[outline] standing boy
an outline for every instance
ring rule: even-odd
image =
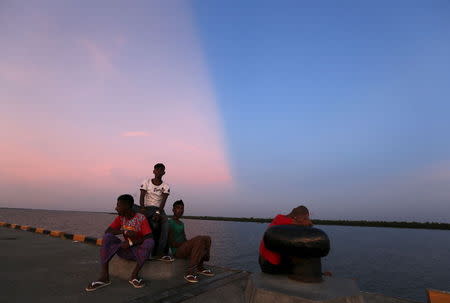
[[[173,203],[173,219],[169,220],[169,245],[173,254],[174,254],[176,258],[190,259],[188,270],[184,277],[188,282],[193,283],[198,282],[198,273],[207,276],[214,276],[211,270],[203,267],[203,261],[209,261],[210,256],[211,238],[208,236],[197,236],[189,240],[187,240],[185,233],[184,224],[180,219],[184,212],[184,204],[182,200],[179,200]]]
[[[140,187],[140,205],[143,212],[149,221],[150,225],[154,228],[159,222],[160,234],[157,240],[157,244],[155,256],[162,261],[173,261],[173,258],[166,254],[168,231],[168,219],[164,209],[170,190],[169,185],[161,180],[165,173],[165,166],[161,163],[157,163],[154,167],[153,173],[155,178],[148,178],[143,181]]]
[[[120,257],[131,260],[137,261],[136,265],[131,275],[129,282],[134,288],[143,288],[145,284],[142,279],[138,277],[138,273],[149,256],[154,246],[154,242],[148,222],[144,215],[133,211],[134,200],[131,195],[126,194],[118,197],[116,208],[118,215],[105,232],[100,250],[101,271],[100,278],[96,281],[92,282],[84,289],[87,291],[93,291],[106,286],[110,284],[109,273],[109,263],[112,257],[116,254]],[[121,241],[117,236],[122,233],[125,241]]]

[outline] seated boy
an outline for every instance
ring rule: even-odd
[[[262,240],[260,244],[259,251],[259,262],[261,270],[265,273],[273,274],[284,273],[289,273],[290,267],[290,261],[279,254],[272,251],[266,248],[264,244],[264,240]],[[313,225],[309,217],[309,213],[308,209],[304,206],[298,206],[291,211],[288,215],[284,215],[280,214],[276,216],[270,224],[269,227],[276,225],[284,225],[295,224],[303,226],[311,226]]]
[[[203,267],[203,261],[209,261],[211,242],[211,238],[208,236],[197,236],[189,240],[187,240],[185,233],[184,224],[180,219],[184,212],[184,204],[182,200],[179,200],[173,203],[173,218],[169,222],[169,245],[173,254],[177,258],[190,259],[188,271],[184,277],[189,283],[195,283],[199,281],[197,273],[207,276],[214,276],[211,270]]]
[[[118,197],[116,209],[118,215],[105,232],[100,250],[101,271],[100,278],[96,281],[92,282],[84,289],[87,291],[93,291],[106,286],[110,284],[109,273],[109,263],[112,257],[116,254],[123,258],[137,261],[136,265],[131,274],[129,282],[134,288],[143,288],[145,284],[142,279],[137,275],[152,251],[154,244],[150,227],[148,222],[144,215],[133,211],[134,198],[131,195],[125,194]],[[115,236],[123,233],[124,241]]]

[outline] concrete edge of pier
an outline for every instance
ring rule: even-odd
[[[102,238],[97,238],[91,237],[81,234],[74,234],[61,231],[57,230],[48,230],[43,228],[28,226],[30,225],[22,225],[4,222],[0,222],[0,227],[4,227],[8,228],[21,230],[45,235],[49,235],[53,237],[65,239],[94,245],[101,246],[102,244]]]
[[[31,279],[37,284],[32,286],[36,293],[29,289],[30,295],[35,297],[44,296],[49,303],[67,297],[67,302],[78,301],[81,297],[88,301],[102,302],[108,298],[117,300],[119,294],[124,296],[119,302],[141,303],[146,302],[235,302],[244,303],[255,302],[300,303],[351,303],[417,303],[408,299],[389,297],[384,295],[359,291],[356,282],[340,278],[331,278],[322,285],[301,285],[289,280],[260,273],[254,273],[222,267],[211,266],[217,273],[215,277],[203,279],[198,284],[189,284],[183,281],[183,271],[186,264],[186,260],[176,260],[173,264],[155,261],[147,262],[142,271],[143,277],[152,283],[149,289],[138,292],[130,288],[127,282],[129,272],[132,267],[129,261],[115,257],[111,260],[110,269],[111,275],[120,279],[113,286],[88,294],[84,292],[83,286],[88,280],[92,273],[86,272],[88,263],[94,265],[98,263],[96,258],[97,252],[89,246],[102,245],[101,239],[78,234],[23,225],[0,222],[0,227],[16,230],[8,240],[23,232],[28,232],[36,234],[37,238],[26,233],[22,237],[18,236],[23,241],[11,241],[17,243],[9,252],[5,251],[3,256],[16,261],[18,265],[9,268],[9,275],[5,273],[6,283],[12,289],[17,288],[19,292],[22,279]],[[39,285],[45,285],[47,277],[28,277],[24,274],[20,277],[21,271],[25,273],[34,272],[51,272],[56,281],[61,276],[68,280],[63,282],[64,286],[78,283],[77,290],[69,288],[54,290],[45,293]],[[49,257],[38,257],[54,255],[53,247],[61,247],[61,255],[64,251],[67,256],[61,256],[59,261]],[[29,249],[34,249],[33,254],[21,251],[28,241],[34,242],[36,246]],[[65,242],[55,241],[56,238],[71,240],[75,244],[64,244]],[[343,293],[344,286],[348,289],[348,297],[343,297],[337,293]],[[67,266],[72,272],[64,271],[58,272],[63,266]],[[26,268],[22,268],[22,264],[27,263],[32,266],[31,270]],[[87,246],[77,246],[75,242],[91,244]],[[68,275],[83,275],[83,278],[72,278]],[[3,263],[3,269],[8,270],[9,264]],[[84,256],[83,263],[79,260],[81,252]],[[39,235],[47,235],[41,241]],[[4,262],[12,263],[12,261],[4,259]],[[28,285],[24,280],[24,285]]]

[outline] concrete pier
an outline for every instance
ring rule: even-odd
[[[112,264],[112,284],[104,288],[89,293],[84,290],[88,283],[97,279],[99,275],[99,247],[70,240],[8,228],[0,228],[0,279],[1,283],[0,302],[45,302],[49,303],[89,302],[137,302],[224,302],[224,295],[238,293],[237,299],[225,302],[243,302],[243,295],[249,273],[211,266],[212,270],[218,274],[214,277],[201,277],[200,283],[190,284],[183,279],[181,264],[167,264],[156,261],[152,261],[145,265],[143,273],[152,272],[151,267],[170,266],[180,268],[169,272],[173,274],[166,278],[162,276],[158,279],[147,280],[147,286],[141,289],[135,289],[128,282],[128,266],[121,269]],[[121,270],[125,276],[120,275]]]
[[[99,259],[99,241],[67,234],[48,231],[41,233],[40,229],[17,226],[0,227],[0,302],[46,302],[50,303],[91,302],[101,303],[130,302],[138,303],[151,302],[206,302],[210,303],[219,302],[245,303],[250,302],[298,302],[361,303],[415,303],[408,300],[361,292],[353,281],[336,278],[327,278],[324,284],[299,284],[284,277],[278,277],[257,273],[253,274],[243,271],[211,266],[216,275],[212,277],[200,277],[200,283],[190,284],[183,279],[184,270],[187,264],[182,260],[177,260],[173,263],[165,263],[158,261],[148,261],[140,274],[147,281],[147,286],[141,289],[135,289],[127,282],[133,266],[133,262],[114,257],[110,265],[110,269],[112,284],[106,287],[93,292],[86,292],[84,288],[98,277],[100,268]]]
[[[325,277],[324,281],[320,283],[307,283],[294,281],[283,275],[267,275],[263,273],[255,273],[249,279],[249,285],[247,289],[246,298],[246,302],[274,302],[274,301],[286,303],[311,303],[315,302],[319,303],[364,303],[363,297],[355,281],[350,279],[336,278]]]

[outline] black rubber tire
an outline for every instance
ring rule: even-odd
[[[307,227],[296,225],[278,225],[268,228],[264,235],[264,241],[265,245],[268,249],[281,254],[286,255],[303,258],[318,258],[326,256],[330,250],[330,242],[328,237],[325,232],[317,228],[311,227]]]

